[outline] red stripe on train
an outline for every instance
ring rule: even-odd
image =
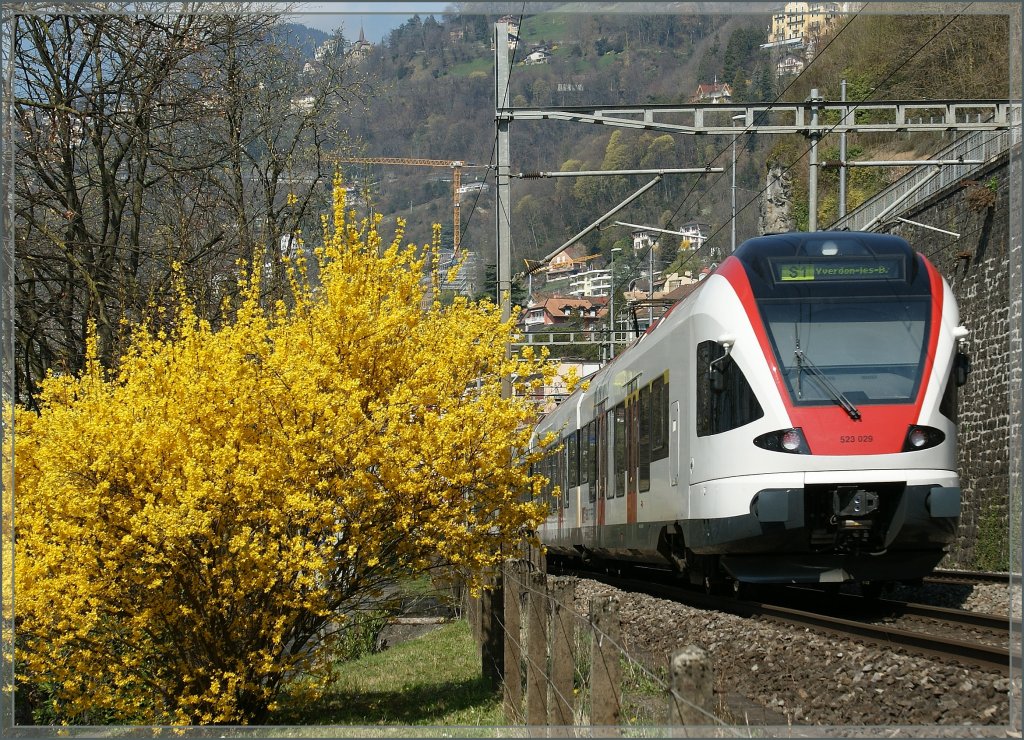
[[[932,311],[926,356],[922,369],[922,380],[913,403],[894,405],[867,405],[858,407],[862,418],[854,420],[839,406],[797,406],[793,403],[780,370],[745,270],[739,260],[730,255],[715,272],[728,280],[739,298],[757,338],[793,427],[801,428],[813,455],[855,455],[896,453],[901,452],[909,426],[918,422],[934,362],[942,313],[943,295],[941,276],[928,260],[921,257],[929,276],[932,300]]]

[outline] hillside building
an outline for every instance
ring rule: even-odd
[[[573,245],[556,254],[548,264],[546,272],[549,280],[565,277],[586,270],[591,262],[601,255],[587,255],[589,249],[582,245]]]
[[[681,248],[693,250],[700,249],[708,239],[710,232],[710,225],[695,221],[690,221],[682,225],[679,229],[682,241]]]
[[[546,64],[551,60],[551,55],[547,50],[539,49],[530,53],[523,61],[523,65]]]
[[[776,64],[776,75],[779,77],[798,75],[802,71],[806,64],[802,57],[795,54],[785,54]]]
[[[703,104],[706,103],[716,104],[729,103],[732,101],[732,87],[727,83],[718,83],[717,80],[711,84],[703,83],[699,84],[691,102]]]
[[[373,45],[366,40],[363,28],[360,27],[359,39],[350,46],[347,56],[355,60],[361,60],[369,56],[373,49]]]
[[[592,269],[580,272],[570,278],[569,287],[570,295],[581,298],[599,296],[605,297],[610,295],[611,285],[611,271],[607,269]]]
[[[835,27],[841,16],[856,13],[864,3],[860,2],[787,2],[776,9],[772,15],[772,20],[767,43],[761,47],[775,50],[786,56],[794,56],[802,62],[809,60],[813,55],[820,38]],[[779,75],[792,74],[795,64],[791,62],[778,69]]]
[[[607,328],[609,298],[599,296],[580,298],[565,296],[533,298],[519,317],[519,329],[525,334],[554,331],[578,332],[584,341],[591,341]]]

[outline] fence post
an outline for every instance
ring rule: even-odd
[[[532,572],[529,581],[528,609],[527,664],[527,724],[542,726],[546,724],[547,718],[547,629],[548,618],[546,584],[546,577],[543,573]]]
[[[692,644],[673,652],[670,661],[670,710],[669,725],[697,726],[710,724],[712,709],[713,676],[709,655],[702,649]]]
[[[621,680],[622,674],[619,656],[619,647],[621,631],[619,617],[619,603],[615,597],[598,597],[591,602],[590,620],[593,627],[591,673],[591,726],[619,726],[621,714]]]
[[[490,587],[481,594],[480,603],[480,640],[482,673],[492,690],[497,691],[502,687],[504,672],[504,624],[501,614],[503,610],[504,592],[503,571],[500,566],[491,571],[487,577]]]
[[[505,568],[504,616],[505,623],[504,644],[504,659],[505,675],[503,685],[503,705],[507,721],[513,725],[522,722],[522,701],[523,695],[521,661],[522,657],[522,610],[521,596],[523,591],[522,584],[524,560],[506,561]]]
[[[551,680],[553,701],[549,709],[549,725],[571,727],[574,723],[574,697],[573,690],[575,667],[572,651],[574,624],[572,613],[572,602],[574,590],[574,582],[570,580],[560,580],[552,584],[552,613]]]

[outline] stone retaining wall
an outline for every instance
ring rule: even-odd
[[[903,218],[961,234],[959,238],[902,222],[892,229],[933,262],[952,287],[960,307],[961,323],[968,327],[972,373],[960,396],[960,473],[964,499],[957,543],[942,567],[1003,570],[1007,568],[1009,520],[1011,404],[1009,384],[1019,377],[1020,356],[1012,347],[1013,325],[1020,317],[1021,285],[1011,286],[1011,242],[1019,253],[1019,244],[1011,240],[1010,182],[1009,158],[1003,157],[968,181],[940,194],[909,212],[901,214]]]

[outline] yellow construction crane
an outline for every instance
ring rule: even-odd
[[[453,243],[454,254],[458,255],[460,250],[460,233],[461,229],[460,208],[461,168],[467,164],[463,161],[392,157],[350,157],[337,159],[338,163],[414,165],[415,166],[450,167],[453,172]]]

